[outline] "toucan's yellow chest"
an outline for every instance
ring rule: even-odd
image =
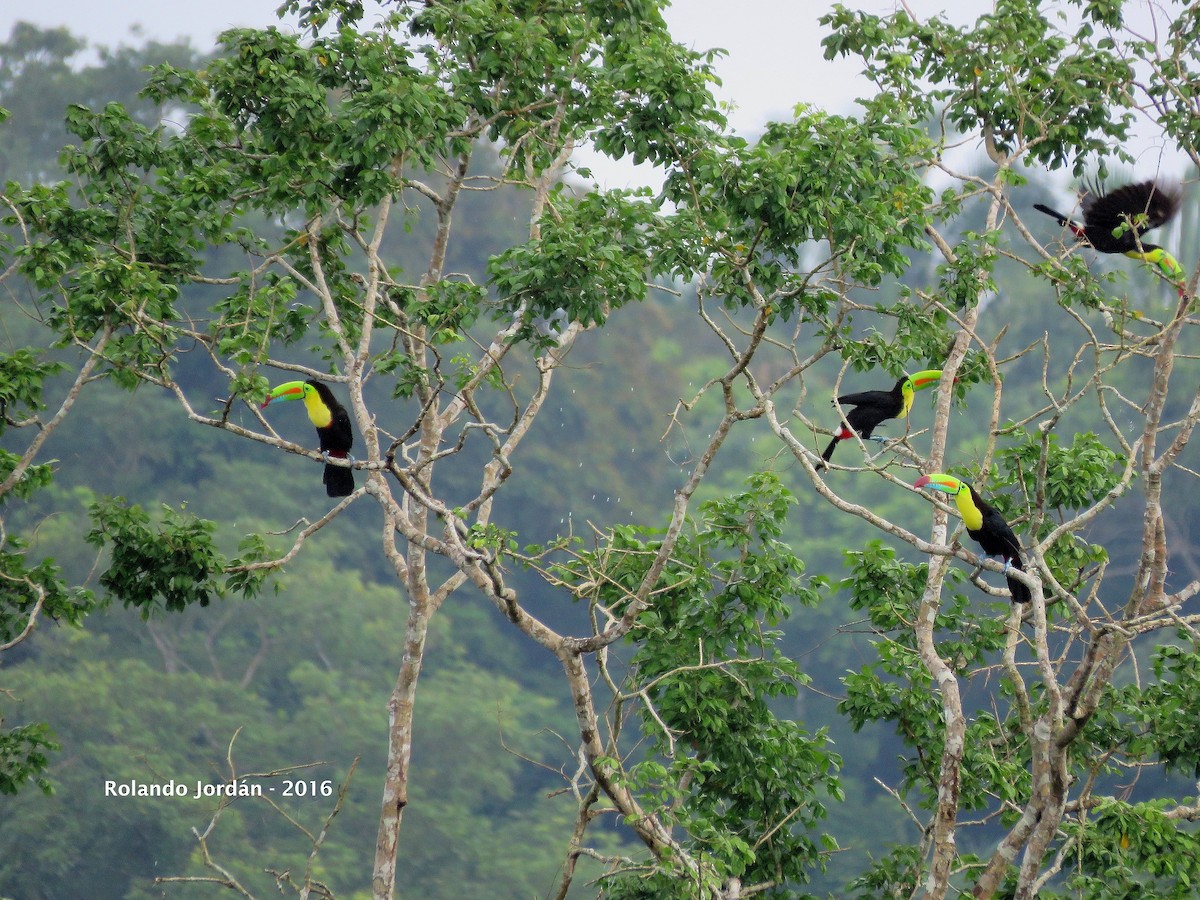
[[[964,484],[955,495],[955,502],[966,526],[969,531],[976,531],[983,527],[983,513],[974,503],[969,490]]]
[[[305,391],[304,401],[309,418],[315,427],[320,428],[330,425],[332,418],[332,411],[325,405],[316,391],[311,389]]]
[[[906,384],[902,390],[902,406],[900,411],[896,418],[901,419],[905,418],[909,413],[913,404],[915,396],[914,390]]]

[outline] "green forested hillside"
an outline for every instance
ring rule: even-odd
[[[192,828],[204,832],[217,806],[214,800],[106,799],[103,782],[179,780],[189,788],[245,773],[280,773],[276,778],[343,786],[358,761],[316,872],[341,896],[364,895],[361,874],[373,856],[386,703],[402,647],[404,601],[373,553],[365,552],[380,524],[368,515],[346,516],[254,600],[227,599],[177,616],[142,617],[105,600],[81,630],[51,622],[4,657],[5,726],[47,721],[60,747],[48,774],[54,795],[31,791],[5,799],[0,836],[0,892],[11,897],[77,897],[83,883],[92,897],[159,897],[153,878],[184,873],[197,850]],[[424,897],[525,897],[545,892],[561,862],[562,848],[547,837],[569,825],[569,810],[547,796],[561,787],[558,729],[568,712],[538,671],[546,661],[529,655],[495,621],[495,612],[464,597],[435,629],[423,695],[432,712],[415,753],[421,775],[406,856],[407,881]],[[215,432],[191,432],[164,393],[147,387],[130,394],[98,385],[86,416],[70,420],[46,447],[57,473],[55,484],[32,506],[12,512],[7,524],[35,535],[31,554],[53,556],[73,583],[95,586],[97,551],[84,542],[88,507],[102,497],[124,496],[156,517],[162,504],[230,523],[218,538],[233,553],[242,535],[321,515],[319,471],[301,462],[289,467],[253,446],[234,446]],[[146,62],[195,63],[195,50],[146,46],[140,59],[125,51],[79,72],[69,66],[83,40],[21,26],[0,53],[8,66],[1,105],[13,113],[2,133],[6,174],[58,178],[55,160],[68,135],[44,114],[78,101],[97,106],[115,100],[136,107]],[[277,798],[280,810],[242,802],[222,812],[210,852],[250,890],[268,892],[273,881],[263,868],[302,870],[313,840],[338,797]],[[513,219],[491,200],[458,251],[454,265],[478,272]],[[603,505],[554,495],[559,477],[531,496],[522,519],[533,523],[576,506],[582,521],[603,512]],[[30,341],[29,287],[8,282],[3,324],[8,349]],[[637,504],[636,471],[604,483],[626,486],[627,509]],[[278,427],[305,442],[308,423],[284,421]],[[501,878],[488,865],[502,854],[510,859]],[[178,886],[175,896],[208,895],[203,887]],[[192,381],[216,403],[221,386]]]
[[[930,506],[909,490],[936,426],[935,391],[918,395],[910,419],[886,423],[879,435],[910,438],[907,453],[866,443],[879,467],[814,475],[812,461],[838,423],[833,394],[889,386],[900,371],[962,363],[944,434],[946,467],[980,481],[1022,531],[1025,546],[1104,497],[1126,460],[1095,434],[1139,430],[1162,355],[1124,356],[1122,345],[1172,323],[1177,293],[1131,260],[1070,256],[1071,276],[1107,297],[1105,308],[1028,269],[1036,255],[996,224],[974,186],[1002,182],[1013,211],[1069,189],[1039,166],[1002,167],[980,152],[962,195],[939,208],[938,235],[960,255],[951,263],[914,233],[903,251],[880,237],[879,266],[895,265],[896,277],[867,276],[872,253],[800,240],[764,211],[781,244],[760,251],[738,243],[691,284],[662,277],[643,302],[610,302],[602,322],[561,345],[513,338],[491,393],[464,403],[472,426],[442,437],[462,444],[396,493],[416,509],[430,490],[428,537],[481,555],[430,552],[425,588],[464,575],[428,622],[395,880],[400,897],[555,897],[569,859],[579,863],[567,896],[710,897],[700,887],[752,872],[770,896],[906,896],[931,848],[921,820],[937,807],[942,708],[914,626],[932,556],[895,532],[927,533]],[[126,898],[213,896],[221,886],[264,897],[303,884],[342,898],[371,897],[383,786],[394,759],[397,677],[412,661],[414,587],[379,544],[398,528],[389,506],[353,502],[247,592],[223,578],[248,562],[280,557],[335,504],[321,489],[319,460],[279,448],[316,446],[302,404],[273,404],[264,416],[282,443],[241,439],[236,428],[259,433],[257,381],[346,374],[328,309],[351,321],[374,271],[334,272],[328,307],[296,287],[339,236],[248,202],[238,212],[256,236],[173,250],[200,260],[174,300],[180,322],[198,329],[241,293],[279,297],[269,314],[324,322],[260,355],[254,301],[246,300],[246,328],[171,349],[169,377],[153,362],[113,363],[39,451],[54,477],[30,498],[4,498],[5,551],[31,565],[49,557],[75,592],[1,657],[0,720],[5,731],[44,721],[54,734],[42,792],[32,773],[0,797],[0,896]],[[531,240],[529,210],[542,183],[511,171],[522,134],[480,132],[469,177],[495,181],[459,200],[444,277],[421,281],[440,224],[438,204],[407,181],[393,227],[371,251],[389,259],[396,312],[374,314],[395,331],[369,345],[370,373],[355,383],[393,455],[409,453],[424,431],[392,432],[459,397],[488,362],[497,325],[529,314],[497,296],[542,262],[502,269],[513,245],[553,257],[551,225]],[[962,777],[962,818],[983,820],[959,838],[955,884],[967,889],[1023,810],[1030,718],[1007,679],[1074,665],[1113,628],[1067,605],[1103,581],[1108,614],[1141,588],[1145,497],[1133,490],[1040,554],[1063,596],[1048,588],[1038,646],[1006,598],[981,592],[965,559],[952,562],[932,627],[971,718],[968,753],[1001,748]],[[81,39],[20,26],[0,49],[0,177],[50,185],[65,174],[52,157],[70,135],[43,111],[120,102],[153,127],[167,100],[137,99],[143,63],[199,68],[208,50],[153,45],[74,65]],[[1079,776],[1095,788],[1058,835],[1060,854],[1078,853],[1076,894],[1084,897],[1111,847],[1129,848],[1125,831],[1080,839],[1089,809],[1108,827],[1138,802],[1189,794],[1194,739],[1170,751],[1144,737],[1160,720],[1134,721],[1161,645],[1189,646],[1195,626],[1181,619],[1120,657],[1103,712],[1080,716]],[[213,520],[219,591],[179,612],[122,605],[132,588],[105,589],[117,529],[99,511],[132,525]],[[578,682],[563,682],[570,662],[511,625],[525,613],[566,635],[600,634],[633,608],[639,583],[654,590],[629,637],[598,648],[587,680],[616,696],[601,708],[605,755],[581,741]],[[44,342],[45,285],[27,271],[3,280],[0,353]],[[277,792],[238,800],[105,796],[105,782],[224,784],[240,778]],[[1195,504],[1182,503],[1167,524],[1173,557],[1160,591],[1186,595],[1200,570],[1190,549]],[[77,337],[47,350],[65,369],[45,383],[45,406],[58,409],[91,345]],[[520,422],[544,372],[554,368],[554,387],[511,459],[497,448],[499,423]],[[837,270],[839,313],[773,266]],[[1161,480],[1165,496],[1190,492],[1200,461],[1185,439]],[[765,178],[795,137],[775,132],[737,161]],[[726,239],[739,227],[733,214],[699,238],[683,227],[661,258]],[[521,470],[487,505],[476,502],[481,472],[498,461]],[[1137,775],[1099,761],[1110,735],[1134,758],[1165,762]],[[1196,415],[1191,391],[1173,390],[1160,417],[1185,432]],[[404,382],[406,341],[418,330],[437,363]],[[557,202],[589,237],[584,185],[570,178]],[[338,214],[373,183],[351,166],[337,171]],[[1053,404],[1117,358],[1094,389],[1109,405]],[[774,287],[772,305],[713,288],[742,278]],[[356,422],[359,486],[384,469]],[[660,582],[642,579],[665,535],[681,541]],[[18,260],[37,202],[10,220],[6,248]],[[1132,883],[1183,884],[1143,866],[1150,846],[1121,875]],[[989,260],[985,286],[963,301],[971,252]],[[1195,384],[1200,366],[1189,348],[1173,359],[1173,383]],[[1188,209],[1164,244],[1194,246],[1197,214]],[[24,452],[15,393],[0,448]],[[266,258],[287,260],[289,279],[239,273]],[[208,428],[181,415],[176,387],[214,420]],[[598,252],[605,278],[637,249]],[[744,379],[727,376],[732,360],[755,335]],[[587,792],[587,852],[570,855]],[[896,174],[896,210],[924,189]],[[794,854],[796,867],[764,876],[771,853]],[[291,52],[283,41],[263,52],[260,75]],[[703,728],[710,700],[734,735]],[[1060,335],[1091,332],[1094,342],[1073,355]],[[835,461],[861,467],[858,442],[845,441]],[[10,573],[12,609],[27,613],[22,580]],[[727,185],[721,201],[752,206],[745,186]],[[1059,234],[1050,221],[1029,222],[1048,247]],[[459,176],[428,159],[438,190]],[[714,444],[735,405],[753,409]],[[760,747],[789,749],[785,764],[754,756]],[[864,508],[898,530],[875,527],[846,507]],[[1190,839],[1187,825],[1158,845],[1176,850]],[[607,227],[630,210],[617,203],[597,217]],[[183,574],[176,588],[189,597],[205,580]],[[687,525],[672,522],[673,505],[688,495]],[[512,289],[518,297],[554,295],[537,284]],[[457,290],[483,310],[462,319]],[[651,812],[638,824],[623,789]],[[771,387],[773,423],[754,391]],[[305,69],[320,83],[331,54]],[[1005,577],[987,569],[978,578],[998,590]],[[179,533],[148,540],[171,552]],[[431,371],[447,378],[425,398]],[[619,126],[595,139],[620,143]],[[250,55],[253,41],[223,49]]]

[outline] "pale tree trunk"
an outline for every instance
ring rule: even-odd
[[[1115,624],[1097,629],[1086,646],[1083,658],[1065,681],[1061,682],[1049,648],[1045,607],[1040,590],[1034,592],[1033,644],[1048,705],[1047,711],[1032,722],[1023,714],[1021,724],[1032,749],[1032,793],[1019,819],[1001,840],[972,889],[972,896],[983,900],[996,896],[1013,865],[1018,865],[1015,899],[1033,900],[1062,860],[1047,868],[1046,860],[1067,811],[1070,782],[1068,760],[1069,748],[1096,709],[1134,635],[1141,630],[1140,619],[1166,605],[1177,605],[1195,590],[1192,583],[1174,599],[1164,595],[1167,560],[1162,504],[1162,474],[1186,444],[1200,411],[1195,401],[1176,437],[1160,455],[1155,455],[1175,357],[1174,349],[1191,300],[1183,296],[1172,320],[1158,336],[1151,387],[1144,409],[1145,425],[1137,442],[1129,448],[1130,464],[1141,469],[1145,497],[1141,546],[1132,592]],[[1028,711],[1029,699],[1025,684],[1011,660],[1011,646],[1006,668],[1021,710]],[[1047,548],[1075,522],[1064,523],[1041,542]],[[1134,473],[1128,469],[1118,488],[1123,491]],[[1104,504],[1098,504],[1078,518],[1093,516]]]
[[[396,684],[389,700],[388,754],[373,877],[373,897],[377,900],[387,900],[394,895],[399,839],[403,813],[408,801],[408,785],[411,762],[416,691],[424,654],[429,622],[429,612],[425,603],[412,600],[406,631],[405,652]]]

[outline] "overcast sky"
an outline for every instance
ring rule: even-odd
[[[796,103],[804,102],[835,113],[851,113],[855,98],[871,94],[871,86],[858,75],[859,62],[854,59],[824,60],[820,41],[826,32],[817,20],[833,6],[833,0],[678,0],[665,12],[675,38],[695,49],[725,48],[727,55],[716,63],[723,84],[717,98],[734,105],[729,122],[741,135],[754,135],[767,120],[789,119]],[[15,21],[24,20],[46,27],[66,26],[95,45],[139,44],[150,38],[165,41],[187,35],[198,49],[212,46],[217,34],[229,27],[280,24],[275,12],[281,0],[206,0],[176,3],[169,0],[122,0],[106,4],[90,0],[51,0],[34,3],[0,0],[0,34],[6,37]],[[908,0],[907,6],[922,17],[945,12],[957,24],[969,23],[992,8],[991,0]],[[884,13],[897,9],[898,0],[841,0],[849,7]],[[642,179],[627,169],[599,171],[603,180],[612,187]],[[1139,150],[1148,158],[1143,168],[1158,168],[1154,146]]]
[[[820,41],[826,32],[817,22],[833,5],[832,0],[677,0],[666,12],[674,37],[697,50],[722,47],[729,53],[717,66],[724,84],[720,99],[737,103],[732,122],[739,131],[753,131],[768,119],[789,117],[796,102],[806,102],[834,112],[848,111],[855,97],[868,91],[867,84],[857,78],[857,61],[824,61]],[[109,4],[88,0],[51,0],[33,4],[6,0],[0,3],[0,33],[6,37],[15,21],[26,20],[44,27],[66,26],[95,45],[139,44],[148,38],[166,41],[185,35],[200,49],[212,45],[217,34],[229,27],[279,24],[275,12],[281,0],[211,0],[177,3],[166,0],[121,0]],[[910,0],[909,5],[921,15],[935,14],[952,5],[956,18],[968,21],[990,7],[990,0]],[[897,0],[842,0],[848,6],[880,12],[893,11]]]

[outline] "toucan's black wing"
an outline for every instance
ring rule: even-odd
[[[868,406],[886,408],[895,407],[898,411],[901,405],[901,400],[890,391],[871,390],[842,395],[837,398],[837,403],[843,406]]]
[[[317,428],[320,445],[320,449],[335,458],[346,458],[353,445],[353,434],[347,410],[330,397],[325,400],[331,411],[331,420],[329,425]],[[327,464],[324,466],[323,479],[328,496],[335,497],[348,496],[354,491],[354,483],[353,470],[346,467]]]
[[[1100,252],[1123,252],[1137,248],[1137,237],[1164,224],[1176,215],[1181,205],[1181,192],[1178,185],[1160,185],[1152,180],[1123,186],[1105,194],[1089,194],[1081,201],[1087,239]],[[1126,225],[1120,237],[1114,237],[1113,232]],[[1136,221],[1135,229],[1127,226],[1128,221]]]
[[[846,420],[852,429],[864,439],[870,438],[875,427],[887,419],[894,418],[899,409],[881,404],[860,404],[846,414]]]
[[[873,429],[883,421],[897,416],[903,411],[903,397],[899,386],[891,391],[874,390],[842,395],[837,398],[837,403],[844,408],[854,407],[845,413],[846,420],[852,429],[865,439],[870,437]]]
[[[870,438],[875,427],[884,420],[898,416],[903,411],[903,400],[902,387],[905,379],[901,379],[891,391],[873,390],[841,395],[837,397],[836,403],[843,407],[853,407],[847,411],[844,409],[845,418],[851,429],[864,439]],[[834,437],[822,455],[826,463],[830,460],[838,442],[852,437],[843,426]]]
[[[981,527],[976,530],[968,530],[968,534],[979,543],[985,554],[1003,559],[1016,569],[1024,571],[1019,541],[1012,529],[996,509],[982,500],[973,491],[973,501],[980,510],[983,518]],[[1028,586],[1012,577],[1006,579],[1014,603],[1026,603],[1032,598]]]
[[[972,538],[976,540],[987,555],[1012,560],[1020,558],[1020,545],[1012,529],[998,512],[990,505],[977,500],[976,504],[981,510],[983,519],[981,528],[974,531],[968,531]]]
[[[881,422],[894,416],[889,407],[864,403],[849,410],[844,416],[851,430],[865,440],[871,438],[874,428]],[[843,425],[834,436],[821,456],[826,462],[830,461],[839,441],[851,439],[852,435]],[[844,397],[838,401],[850,406],[851,401]]]
[[[332,455],[346,455],[353,446],[353,435],[349,417],[346,409],[339,404],[332,407],[330,424],[322,428],[317,429],[320,440],[320,450],[328,452]]]

